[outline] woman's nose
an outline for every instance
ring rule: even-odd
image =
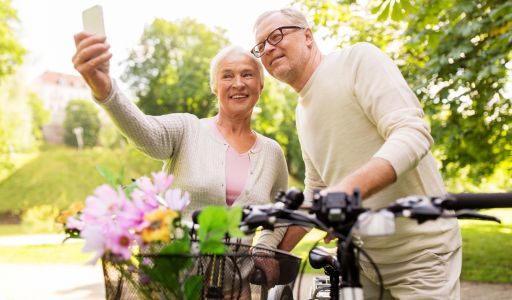
[[[234,83],[232,84],[236,87],[240,87],[244,85],[243,80],[241,76],[235,76]]]

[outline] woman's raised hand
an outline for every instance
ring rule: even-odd
[[[110,46],[106,41],[106,36],[95,35],[84,32],[81,32],[74,35],[74,39],[76,48],[76,52],[73,56],[72,60],[74,67],[82,76],[91,89],[94,96],[98,101],[105,101],[110,94],[112,89],[112,83],[109,74],[109,62],[112,55],[109,51]]]

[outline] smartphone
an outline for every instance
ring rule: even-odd
[[[105,32],[103,16],[103,9],[99,4],[94,6],[87,9],[82,12],[83,27],[83,31],[94,34],[105,35]]]

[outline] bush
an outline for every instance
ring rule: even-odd
[[[25,211],[22,216],[22,224],[27,227],[31,229],[31,232],[52,232],[56,230],[57,226],[56,219],[59,213],[59,209],[53,205],[45,204],[32,207]]]
[[[99,135],[99,144],[104,147],[111,149],[123,148],[128,144],[127,140],[121,133],[114,124],[110,123],[102,125]]]
[[[100,128],[100,121],[96,107],[90,101],[84,100],[71,100],[66,108],[66,117],[64,123],[64,142],[68,145],[78,147],[77,138],[74,132],[75,128],[82,127],[83,145],[85,147],[92,147],[96,145]]]

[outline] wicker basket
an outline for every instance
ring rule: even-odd
[[[262,294],[266,295],[265,281],[258,277],[254,262],[256,258],[260,266],[268,262],[275,266],[277,261],[280,270],[279,285],[293,285],[299,269],[300,258],[280,251],[263,250],[251,255],[250,249],[255,247],[239,243],[226,243],[228,251],[221,255],[212,255],[202,254],[198,255],[140,254],[145,267],[140,267],[124,262],[117,261],[112,257],[104,256],[102,260],[103,270],[106,292],[106,299],[110,300],[127,299],[191,299],[184,296],[187,284],[189,290],[196,290],[196,299],[260,299]],[[184,266],[179,274],[169,273],[165,274],[166,266],[177,264]],[[150,280],[149,274],[156,268],[162,276],[160,280]]]

